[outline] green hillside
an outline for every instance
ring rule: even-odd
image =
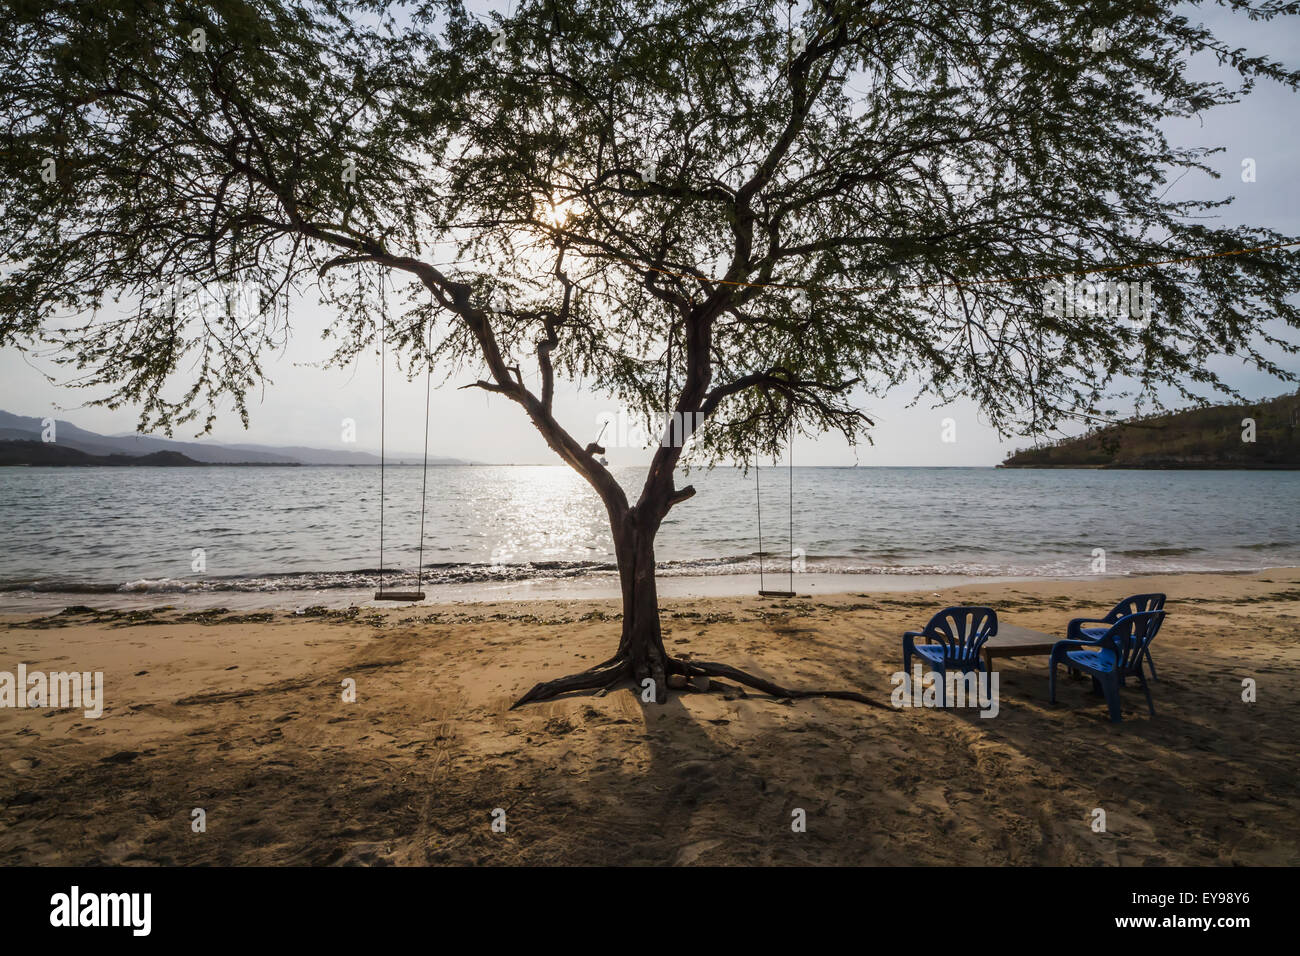
[[[1017,450],[1001,467],[1040,468],[1065,467],[1132,468],[1300,468],[1300,392],[1255,403],[1198,408],[1139,418],[1090,430],[1087,434],[1034,448]],[[1254,442],[1243,440],[1243,419],[1254,419]]]

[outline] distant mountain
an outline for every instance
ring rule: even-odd
[[[1300,469],[1300,392],[1251,404],[1211,406],[1140,418],[1092,429],[1087,434],[1033,449],[1018,450],[1001,465],[1010,468],[1074,467],[1175,469],[1179,468]],[[1243,419],[1254,421],[1253,441],[1243,440],[1250,435]]]
[[[324,450],[301,446],[268,446],[256,444],[231,444],[223,447],[246,452],[267,453],[286,455],[303,464],[324,465],[354,464],[361,465],[379,464],[379,457],[366,452]],[[437,463],[460,463],[450,459],[437,459]],[[436,463],[433,458],[430,463]]]
[[[30,465],[47,466],[154,466],[171,467],[184,466],[205,467],[205,465],[175,451],[162,451],[140,456],[130,456],[121,454],[93,455],[65,445],[37,440],[0,440],[0,466]]]
[[[75,439],[69,439],[60,443],[63,447],[75,450],[90,455],[108,455],[116,453],[116,449],[108,445]],[[17,428],[6,428],[0,428],[0,441],[13,441],[17,442],[36,441],[41,441],[41,433],[39,429],[35,431]]]
[[[303,464],[320,465],[377,465],[380,460],[379,456],[368,452],[321,449],[302,446],[269,446],[258,444],[226,444],[223,448],[286,455]],[[385,460],[390,464],[401,462],[408,464],[419,464],[422,460],[422,452],[396,452],[388,451]],[[429,465],[458,465],[471,463],[459,459],[430,455]]]
[[[370,465],[379,464],[379,456],[366,452],[338,449],[320,449],[301,446],[272,446],[253,444],[225,444],[175,440],[145,435],[103,435],[83,429],[65,420],[55,420],[56,445],[92,456],[121,455],[136,458],[160,452],[174,453],[200,464]],[[40,441],[43,429],[40,418],[0,411],[0,443]],[[388,462],[419,463],[422,459],[422,454],[388,454]],[[430,465],[466,464],[458,459],[430,456]]]

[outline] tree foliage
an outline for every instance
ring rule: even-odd
[[[859,437],[869,425],[858,399],[915,380],[943,400],[969,395],[998,427],[1042,431],[1067,414],[1092,412],[1115,389],[1222,387],[1206,362],[1229,353],[1289,380],[1269,355],[1295,352],[1297,253],[1271,230],[1215,225],[1218,203],[1167,200],[1170,184],[1187,170],[1207,171],[1208,148],[1174,148],[1163,133],[1167,121],[1233,102],[1261,78],[1297,87],[1295,71],[1224,44],[1169,3],[696,0],[520,0],[509,15],[472,12],[459,2],[64,2],[2,4],[0,235],[6,267],[0,294],[0,345],[51,342],[107,404],[139,404],[142,428],[165,427],[244,402],[287,333],[291,295],[315,289],[337,309],[338,362],[372,346],[378,329],[413,363],[475,370],[480,386],[519,402],[565,459],[593,477],[583,447],[549,416],[556,375],[614,395],[658,423],[666,408],[710,417],[692,445],[704,459],[775,447],[789,424]],[[1045,313],[1042,284],[1052,277],[1171,259],[1181,261],[1096,275],[1153,284],[1154,313],[1146,324]],[[238,285],[240,308],[194,310],[178,307],[176,290]],[[1235,69],[1238,85],[1193,79],[1188,64],[1198,54]],[[1294,14],[1296,3],[1224,4],[1250,18]],[[659,455],[651,473],[672,473],[678,452]]]

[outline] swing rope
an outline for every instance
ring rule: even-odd
[[[387,311],[383,272],[379,276],[381,363],[381,430],[379,587],[374,600],[421,601],[425,596],[422,589],[423,549],[427,495],[428,439],[430,412],[431,378],[431,364],[426,370],[426,398],[420,515],[420,531],[418,547],[417,580],[417,589],[413,591],[384,591],[384,530],[386,447],[386,337]],[[426,352],[431,349],[432,328],[429,329],[429,342]]]
[[[417,570],[417,592],[422,588],[422,565],[425,519],[425,511],[427,488],[428,441],[430,409],[431,373],[431,362],[426,369],[426,410],[424,432],[423,464],[419,548],[419,554]],[[432,326],[429,330],[429,343],[426,350],[431,352]]]
[[[790,435],[788,447],[789,487],[789,515],[788,578],[789,582],[787,591],[767,591],[765,587],[764,572],[764,554],[762,539],[761,516],[761,496],[760,467],[757,445],[755,451],[755,475],[758,529],[760,584],[759,596],[779,596],[794,597],[793,580],[793,454],[794,426],[792,417],[790,428]],[[773,463],[774,468],[779,467],[779,461],[774,454]]]
[[[793,457],[794,423],[792,415],[790,427],[790,436],[788,446],[789,472],[789,589],[793,594],[793,468]]]
[[[760,567],[760,595],[765,588],[763,575],[764,567],[763,563],[764,555],[762,541],[761,518],[761,496],[760,477],[761,465],[759,461],[756,446],[755,463],[755,472],[758,528],[758,552]]]
[[[385,377],[386,355],[386,309],[381,272],[379,286],[381,310],[380,338],[381,342],[381,426],[380,515],[379,594],[384,592],[383,584],[384,520],[385,486],[385,436],[386,382]]]

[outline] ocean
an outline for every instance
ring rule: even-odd
[[[797,575],[849,575],[845,590],[882,578],[1023,578],[1203,571],[1241,571],[1300,565],[1300,472],[1035,470],[976,468],[795,468],[792,493],[786,467],[761,469],[764,569],[769,587],[785,585],[793,554]],[[370,466],[348,467],[66,468],[0,468],[0,605],[24,606],[23,597],[97,595],[324,593],[364,594],[380,581],[379,470]],[[565,466],[444,466],[429,469],[421,579],[426,586],[467,586],[536,581],[616,582],[611,541],[604,509],[588,486]],[[659,535],[657,552],[661,578],[733,578],[737,583],[760,570],[755,474],[728,467],[679,476],[678,484],[694,483],[699,493],[673,511]],[[386,477],[383,577],[388,587],[414,586],[419,561],[421,468],[389,466]],[[615,471],[634,500],[643,472],[630,467]]]

